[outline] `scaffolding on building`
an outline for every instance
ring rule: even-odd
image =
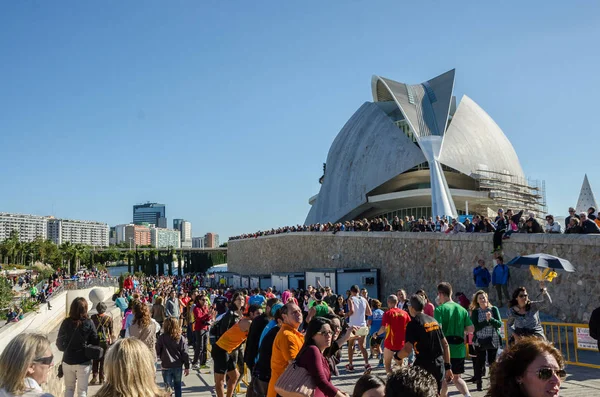
[[[480,191],[487,191],[491,200],[500,207],[513,209],[516,212],[522,210],[526,213],[534,212],[536,218],[543,218],[547,212],[547,208],[545,186],[545,181],[519,178],[511,174],[487,170],[480,169],[471,175],[478,183]]]

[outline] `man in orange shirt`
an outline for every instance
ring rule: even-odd
[[[275,338],[272,349],[271,366],[271,377],[268,387],[267,397],[276,397],[275,385],[278,379],[283,373],[291,360],[295,359],[304,342],[304,336],[298,330],[303,320],[302,311],[299,306],[293,303],[288,303],[281,308],[282,312],[283,324],[280,329]]]

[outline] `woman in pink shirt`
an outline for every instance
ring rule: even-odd
[[[419,290],[415,293],[422,296],[426,299],[426,305],[424,306],[423,313],[424,313],[429,316],[433,317],[435,308],[434,306],[429,300],[424,290]]]

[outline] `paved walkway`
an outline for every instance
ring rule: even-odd
[[[568,375],[567,379],[562,385],[561,396],[583,396],[587,397],[600,396],[600,369],[595,369],[572,365],[567,367]],[[212,371],[209,369],[200,371],[190,371],[190,375],[183,378],[183,395],[188,397],[205,396],[215,396]],[[343,360],[339,365],[340,371],[340,376],[333,379],[333,383],[341,389],[351,395],[355,384],[361,373],[357,371],[349,374],[345,369],[347,355],[344,347]],[[385,378],[385,371],[381,368],[376,368],[377,360],[373,359],[369,361],[373,368],[372,373]],[[61,385],[54,380],[50,391],[57,397],[62,396]],[[473,397],[483,397],[486,392],[477,392],[474,384],[469,384],[470,389]],[[467,360],[465,378],[470,378],[473,374],[471,362]],[[60,362],[62,355],[53,344],[56,364]],[[88,395],[93,397],[100,386],[90,386]],[[49,333],[49,337],[54,343],[58,332],[58,328]],[[156,380],[159,385],[163,385],[162,373],[158,370]],[[450,396],[460,396],[455,387],[450,387]],[[489,378],[485,377],[484,382],[484,390],[489,384]],[[107,302],[110,311],[115,308],[113,302]],[[242,393],[246,390],[242,386]],[[191,356],[194,350],[190,349]],[[213,363],[209,360],[209,365]]]

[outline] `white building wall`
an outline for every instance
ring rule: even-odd
[[[167,247],[179,248],[181,247],[180,234],[179,230],[160,228],[151,228],[151,243],[153,247],[160,248],[169,248]]]
[[[104,223],[85,221],[58,219],[52,219],[48,221],[48,228],[49,238],[58,245],[64,242],[69,242],[73,244],[82,244],[94,246],[109,246],[109,226]]]
[[[9,237],[12,230],[16,230],[19,234],[20,241],[25,242],[29,242],[34,240],[38,237],[42,237],[44,240],[47,239],[47,223],[48,217],[22,214],[6,213],[0,213],[0,242],[3,241]]]
[[[118,244],[122,242],[126,242],[125,231],[126,226],[128,226],[128,224],[119,224],[121,225],[116,225],[115,228],[117,236],[116,239],[116,244]]]

